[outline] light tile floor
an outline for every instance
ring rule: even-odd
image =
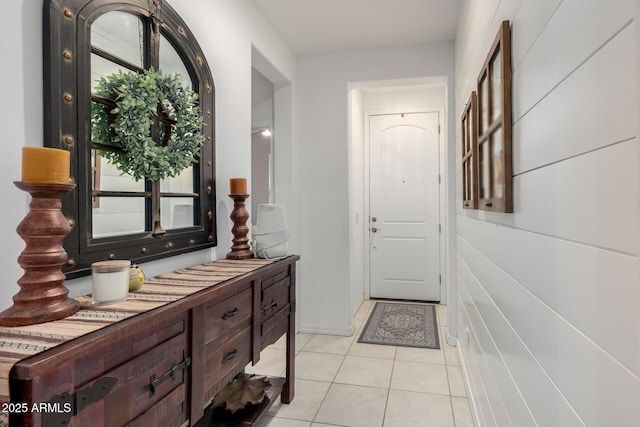
[[[446,345],[446,306],[438,304],[437,309],[441,350],[374,345],[357,343],[360,332],[374,305],[375,301],[364,301],[356,315],[356,333],[350,337],[300,333],[296,337],[296,389],[294,401],[288,405],[276,402],[259,427],[415,427],[432,426],[473,427],[473,422],[463,377],[455,347]],[[261,360],[255,367],[247,366],[247,372],[271,375],[284,375],[285,359],[283,339],[261,352]]]

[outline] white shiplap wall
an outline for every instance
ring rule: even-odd
[[[502,20],[512,21],[514,214],[500,214],[461,209],[460,137],[457,133],[457,199],[458,345],[479,426],[639,426],[640,372],[638,305],[640,293],[638,261],[639,241],[637,106],[637,45],[634,0],[465,0],[460,18],[456,44],[456,117],[460,118],[469,93],[476,88],[476,77]]]

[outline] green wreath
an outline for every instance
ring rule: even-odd
[[[199,157],[201,147],[205,137],[202,133],[203,119],[197,103],[197,94],[192,90],[185,87],[179,74],[164,74],[150,70],[140,73],[118,73],[100,79],[95,88],[97,95],[108,98],[115,98],[115,108],[111,109],[103,104],[92,102],[92,142],[103,146],[117,148],[117,150],[97,150],[122,172],[131,175],[135,181],[146,179],[153,181],[176,176],[182,171],[192,165],[193,157]],[[164,147],[150,137],[153,116],[158,115],[159,105],[170,121],[170,137]],[[161,142],[165,135],[163,126],[159,126]]]

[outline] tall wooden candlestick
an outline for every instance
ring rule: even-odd
[[[21,289],[13,298],[14,304],[0,314],[0,326],[22,326],[62,319],[78,311],[80,303],[68,297],[68,290],[63,283],[66,275],[60,270],[68,257],[61,243],[70,230],[70,226],[61,211],[61,196],[75,187],[75,184],[60,183],[40,184],[24,181],[16,181],[15,185],[22,190],[30,193],[32,197],[29,212],[18,226],[17,231],[27,246],[18,258],[18,263],[24,269],[24,274],[17,282]]]
[[[245,206],[245,201],[249,196],[249,194],[231,194],[229,195],[234,201],[234,208],[230,216],[230,217],[234,224],[231,231],[233,235],[231,251],[226,256],[227,259],[247,259],[255,257],[248,244],[249,240],[247,236],[250,228],[247,225],[249,214]]]

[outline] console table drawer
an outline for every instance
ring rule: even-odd
[[[164,414],[163,420],[169,421],[168,417],[175,422],[184,422],[188,417],[185,411],[185,380],[190,370],[190,359],[187,355],[186,333],[183,333],[168,340],[145,353],[103,374],[94,381],[78,389],[75,394],[79,406],[83,396],[88,396],[86,407],[79,408],[79,413],[74,419],[74,425],[114,426],[127,424],[130,420],[138,418],[153,407],[156,414]],[[97,388],[101,388],[104,381],[114,381],[113,388],[101,399],[93,398]],[[48,425],[43,416],[43,425]],[[142,420],[147,418],[143,415]],[[102,423],[96,421],[101,419]]]
[[[261,324],[261,349],[275,342],[282,335],[287,332],[289,321],[289,317],[291,314],[291,304],[287,304],[286,306],[273,316]]]
[[[263,286],[261,303],[262,321],[264,322],[272,317],[286,306],[290,300],[290,292],[291,280],[289,276],[285,276],[279,280],[274,282],[268,287],[265,288],[263,283]]]
[[[204,383],[205,397],[209,399],[239,372],[251,361],[251,327],[246,327],[236,334],[226,340],[216,340],[206,346],[205,350],[206,358],[204,368]]]
[[[205,311],[205,321],[204,325],[205,345],[221,336],[234,327],[251,318],[252,312],[252,292],[250,288],[241,293],[209,307]]]
[[[127,427],[147,427],[151,426],[174,427],[178,427],[183,425],[186,419],[185,410],[185,401],[184,396],[186,392],[186,385],[181,385],[163,399],[144,413],[127,425]]]
[[[262,288],[265,289],[271,286],[275,283],[280,281],[285,278],[289,276],[289,271],[288,269],[284,269],[274,274],[267,278],[262,281]]]

